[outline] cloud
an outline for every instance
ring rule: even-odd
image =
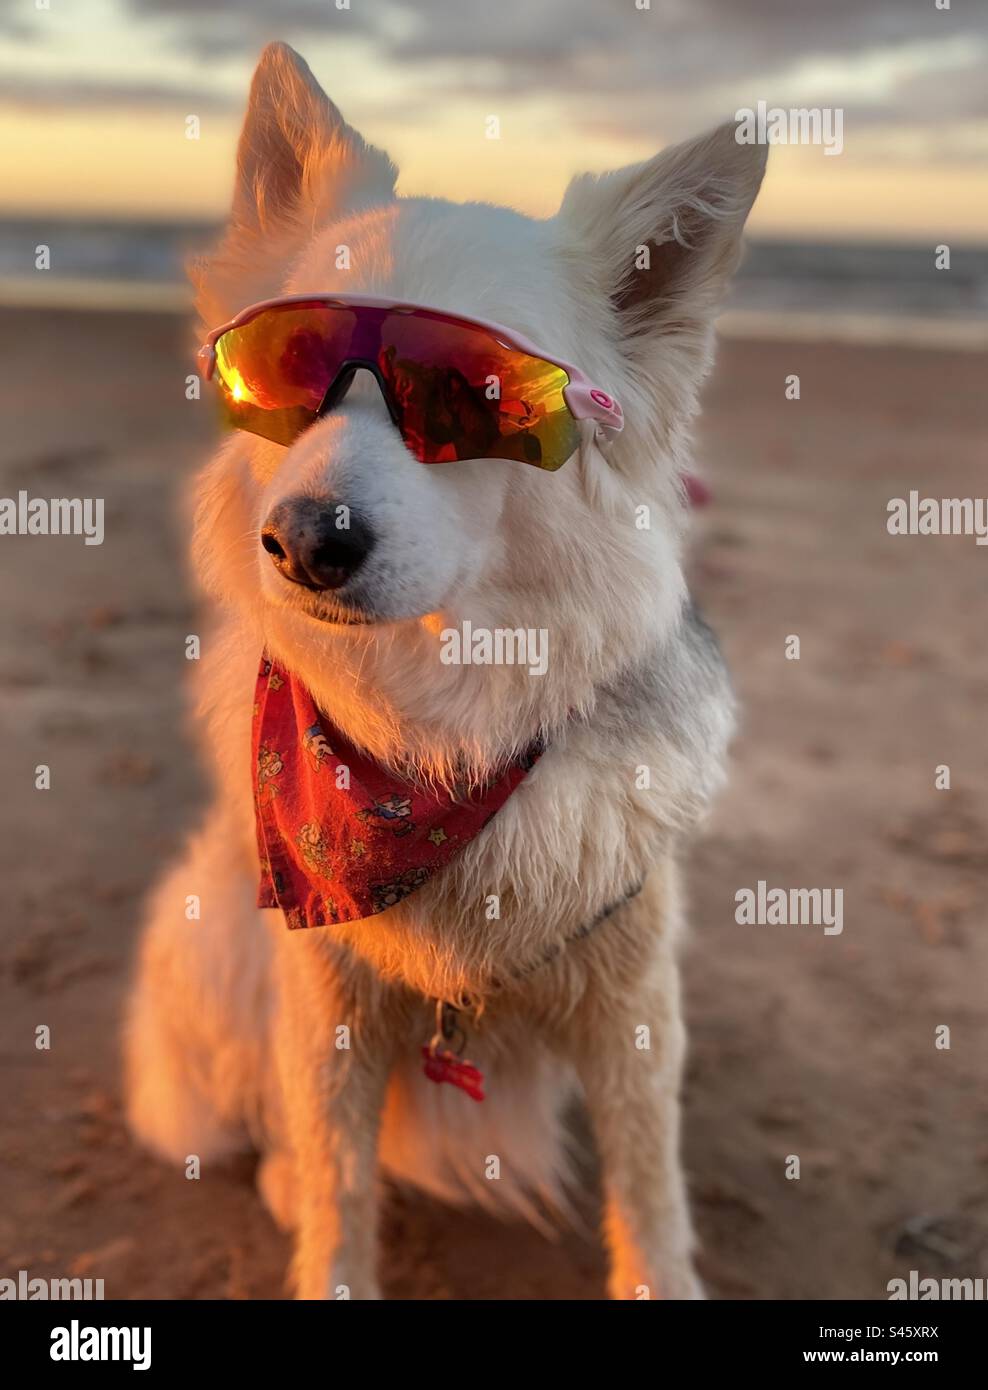
[[[367,92],[366,110],[399,120],[403,102],[421,118],[419,93],[494,103],[549,102],[571,129],[645,143],[679,136],[765,98],[770,104],[843,105],[848,136],[885,124],[922,131],[925,143],[956,140],[957,124],[985,115],[986,98],[976,65],[988,52],[988,6],[960,6],[941,11],[929,0],[668,0],[594,0],[355,0],[344,10],[333,0],[119,0],[118,21],[110,26],[121,53],[120,75],[97,80],[81,69],[57,80],[42,80],[7,58],[4,97],[22,104],[109,105],[177,104],[191,110],[242,105],[247,68],[266,39],[282,36],[306,52],[332,92],[323,54],[343,64],[359,49],[370,53],[389,81]],[[128,82],[123,54],[137,45],[159,57],[163,75],[172,64],[174,81]],[[31,46],[35,54],[45,38],[34,28]],[[10,34],[3,51],[16,51],[16,35]]]
[[[135,83],[124,81],[90,81],[80,78],[40,80],[28,74],[4,73],[0,97],[3,105],[38,112],[70,108],[180,109],[184,113],[201,113],[205,111],[230,111],[235,105],[231,98],[209,90],[200,84]]]
[[[693,65],[733,63],[752,68],[806,54],[855,54],[864,48],[922,39],[933,43],[944,37],[988,34],[988,15],[980,5],[941,12],[925,0],[779,0],[651,0],[646,10],[631,0],[408,0],[352,0],[352,8],[341,9],[331,0],[224,0],[127,0],[130,11],[138,15],[179,17],[189,46],[204,38],[211,44],[222,31],[230,48],[249,54],[272,28],[339,36],[359,34],[373,39],[388,55],[404,62],[429,62],[440,58],[483,59],[504,64],[505,70],[559,68],[575,53],[588,50],[604,58],[626,56],[630,45],[644,47],[652,58],[674,68],[685,50]]]
[[[352,9],[339,10],[334,0],[255,0],[128,0],[130,11],[143,16],[167,15],[180,21],[181,40],[191,49],[225,43],[230,51],[251,55],[275,27],[281,36],[295,33],[342,40],[358,36],[372,40],[383,56],[400,64],[426,66],[447,60],[496,68],[505,88],[534,82],[561,83],[576,65],[595,59],[602,79],[611,68],[661,80],[707,83],[780,69],[809,56],[855,57],[866,50],[922,41],[932,45],[954,38],[988,39],[988,11],[981,5],[940,11],[928,0],[755,0],[649,0],[649,9],[637,8],[644,0],[471,0],[352,0]]]

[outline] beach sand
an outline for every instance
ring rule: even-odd
[[[724,643],[743,709],[729,787],[689,858],[692,931],[684,960],[691,1052],[686,1087],[686,1152],[705,1279],[712,1297],[881,1299],[896,1275],[988,1275],[988,1139],[985,892],[988,885],[985,597],[988,551],[969,537],[889,537],[884,521],[890,496],[985,496],[984,360],[969,353],[731,340],[723,345],[698,434],[698,469],[714,484],[714,504],[698,514],[691,568],[698,600]],[[195,822],[205,795],[183,708],[184,636],[199,629],[186,572],[178,493],[214,437],[209,403],[185,401],[189,329],[172,315],[46,311],[5,313],[0,495],[105,497],[106,542],[0,537],[0,732],[6,769],[0,847],[4,905],[0,960],[2,1055],[0,1274],[102,1276],[107,1297],[282,1298],[288,1249],[255,1196],[252,1158],[205,1169],[199,1182],[138,1152],[120,1122],[119,1017],[146,890]],[[587,1227],[552,1242],[531,1230],[395,1194],[384,1216],[383,1284],[392,1298],[595,1298],[603,1292],[603,1264],[588,1198]],[[845,930],[735,924],[735,893],[762,880],[771,886],[843,888]],[[802,400],[784,400],[786,374],[800,374]],[[35,767],[51,766],[51,790],[35,791]],[[950,765],[952,790],[935,790],[935,768]],[[939,1024],[951,1026],[951,1050],[934,1047]],[[800,660],[784,659],[789,635],[801,637]],[[39,1026],[51,1028],[51,1050],[34,1047]],[[800,1179],[785,1178],[787,1156],[800,1157]]]

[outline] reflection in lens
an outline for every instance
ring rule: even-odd
[[[501,458],[556,469],[576,450],[580,434],[562,395],[569,378],[561,368],[502,345],[487,331],[420,314],[388,316],[382,326],[382,346],[377,363],[391,395],[404,441],[418,460],[430,463],[473,458]]]
[[[223,415],[227,424],[282,444],[290,444],[314,421],[325,394],[348,350],[356,318],[352,311],[317,303],[270,308],[221,336],[215,344],[216,374],[220,389]]]
[[[215,344],[216,375],[227,423],[287,446],[314,422],[345,361],[375,362],[404,442],[416,458],[427,463],[486,458],[515,460],[550,470],[560,467],[579,445],[579,427],[566,406],[563,391],[570,381],[564,369],[500,343],[490,331],[431,312],[358,311],[316,301],[267,309],[221,336]]]

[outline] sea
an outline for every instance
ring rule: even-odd
[[[936,246],[900,243],[752,239],[717,327],[727,336],[824,339],[981,350],[988,348],[988,246],[951,245],[949,270],[936,268]],[[89,220],[26,217],[0,219],[0,306],[26,305],[93,309],[186,311],[191,301],[183,270],[187,258],[208,248],[219,232],[213,223]],[[50,269],[36,269],[36,247],[50,247]]]

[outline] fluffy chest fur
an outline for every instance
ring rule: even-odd
[[[671,635],[618,680],[596,692],[591,712],[568,720],[539,761],[489,825],[433,880],[401,903],[369,919],[319,930],[330,953],[344,952],[424,998],[487,1000],[523,992],[587,925],[643,883],[651,869],[669,857],[681,834],[699,818],[720,782],[733,718],[729,688],[715,640],[689,605]],[[213,657],[202,664],[202,701],[207,718],[209,748],[242,845],[245,872],[254,878],[258,871],[251,794],[250,733],[257,634],[234,622],[213,642]]]

